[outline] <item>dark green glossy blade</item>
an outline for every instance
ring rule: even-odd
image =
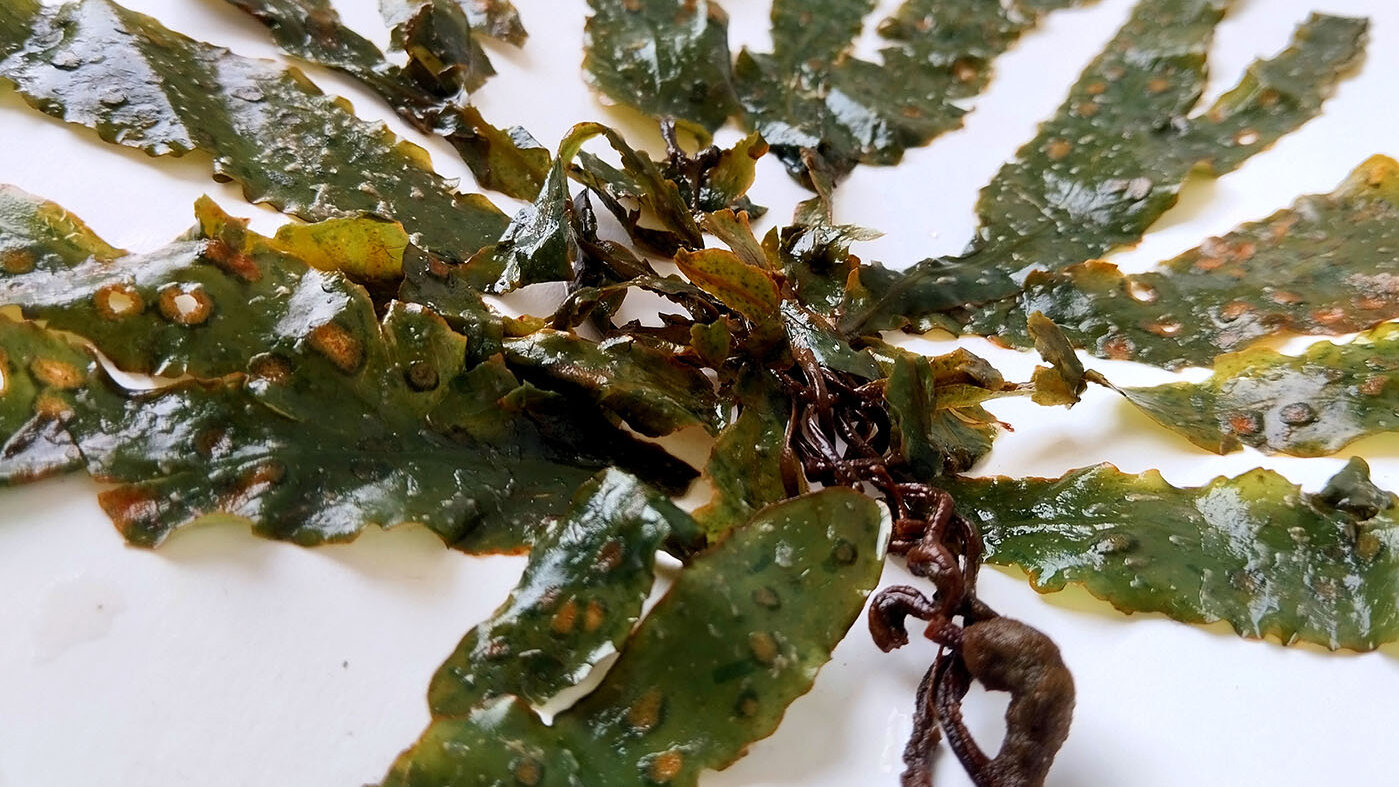
[[[453,88],[468,92],[477,89],[495,72],[485,52],[473,38],[468,16],[458,0],[380,0],[379,8],[386,22],[391,26],[391,48],[408,56],[406,72],[420,83],[439,87],[441,93],[450,94]]]
[[[1012,296],[1019,290],[1011,275],[1031,268],[1058,270],[1138,241],[1148,226],[1176,202],[1181,184],[1197,164],[1221,175],[1314,116],[1336,82],[1361,56],[1367,25],[1364,20],[1314,15],[1296,31],[1292,45],[1273,59],[1253,66],[1240,88],[1224,97],[1214,110],[1190,117],[1204,85],[1206,54],[1214,29],[1228,4],[1225,0],[1163,0],[1140,3],[1117,37],[1085,71],[1060,110],[983,191],[977,208],[981,225],[971,251],[960,259],[923,261],[902,275],[874,268],[861,272],[860,286],[853,289],[842,327],[852,331],[869,331],[907,325],[920,330],[936,325],[933,313]]]
[[[782,321],[790,347],[796,352],[807,352],[823,367],[853,375],[866,381],[876,380],[883,376],[881,369],[873,355],[865,350],[856,350],[838,334],[832,326],[819,315],[805,309],[791,300],[783,300],[780,307]]]
[[[503,41],[517,47],[523,46],[528,35],[521,20],[519,12],[509,0],[457,0],[465,11],[471,28],[474,33]]]
[[[176,528],[215,513],[251,519],[258,533],[308,544],[352,538],[367,523],[422,522],[455,546],[471,551],[519,549],[530,541],[541,518],[558,510],[577,484],[598,467],[616,464],[638,472],[670,491],[682,490],[695,473],[659,449],[628,436],[598,411],[522,385],[499,360],[468,370],[468,340],[419,305],[390,302],[381,322],[366,292],[336,271],[315,270],[288,251],[309,244],[300,234],[324,230],[345,242],[335,245],[337,267],[362,268],[385,250],[351,243],[358,235],[345,231],[371,219],[343,220],[328,228],[314,224],[267,240],[204,199],[198,206],[199,227],[186,238],[150,255],[120,255],[53,204],[8,189],[0,194],[0,247],[15,266],[0,279],[0,302],[89,338],[123,369],[216,379],[206,384],[189,382],[151,392],[126,391],[56,339],[44,346],[66,365],[63,400],[23,393],[18,369],[0,399],[14,413],[0,438],[12,449],[0,456],[0,476],[15,481],[74,466],[74,444],[93,476],[129,485],[105,494],[102,504],[132,542],[154,546]],[[26,358],[33,327],[9,325],[12,358]]]
[[[150,254],[117,256],[91,233],[57,238],[50,231],[65,228],[40,222],[0,227],[0,245],[26,249],[18,254],[35,254],[42,264],[0,276],[0,305],[19,306],[26,316],[86,337],[124,371],[176,376],[188,374],[207,379],[240,372],[258,377],[302,371],[312,376],[345,368],[358,372],[365,362],[375,363],[373,334],[378,333],[373,305],[364,290],[338,273],[317,270],[246,228],[248,222],[230,217],[206,197],[196,203],[197,226],[182,239]],[[58,206],[12,189],[5,191],[7,205],[29,209],[35,217],[64,215]],[[363,260],[370,249],[339,246],[344,255]],[[336,234],[344,241],[347,228],[342,224]],[[99,253],[81,258],[84,249]]]
[[[61,421],[72,410],[74,398],[86,383],[95,365],[93,359],[73,343],[33,324],[19,323],[0,315],[0,375],[4,376],[0,390],[0,484],[21,483],[80,468],[83,459],[62,428]]]
[[[376,45],[343,23],[331,0],[225,0],[230,4],[248,14],[267,27],[278,45],[285,51],[304,60],[344,71],[377,88],[381,79],[385,88],[392,85],[393,71]]]
[[[713,132],[737,109],[733,91],[727,32],[727,14],[711,0],[589,0],[590,15],[585,32],[585,73],[592,86],[614,100],[656,118],[671,117]]]
[[[805,306],[831,319],[835,319],[846,297],[846,289],[853,273],[858,269],[859,260],[850,253],[853,243],[877,239],[883,233],[853,225],[839,225],[834,222],[828,198],[818,197],[798,204],[792,224],[770,235],[764,242],[780,260],[782,268],[798,300]]]
[[[772,53],[741,52],[735,66],[735,78],[748,123],[766,138],[794,175],[805,176],[808,164],[802,156],[815,153],[837,178],[861,163],[896,164],[906,149],[924,145],[938,135],[960,125],[964,111],[953,102],[978,94],[990,80],[991,62],[1009,47],[1049,9],[1074,4],[1073,0],[1052,3],[909,0],[878,27],[888,46],[880,51],[880,65],[853,57],[850,51],[866,16],[876,5],[870,0],[777,0],[772,6]]]
[[[190,382],[148,392],[124,390],[91,362],[80,367],[69,358],[39,355],[30,362],[64,384],[32,402],[34,418],[19,434],[59,434],[54,443],[76,448],[91,475],[121,485],[99,496],[104,509],[129,542],[155,547],[174,530],[209,516],[249,519],[258,534],[308,545],[352,539],[368,523],[421,522],[449,543],[471,551],[516,550],[530,542],[541,518],[562,508],[570,493],[593,470],[553,459],[549,445],[524,416],[500,404],[500,389],[516,384],[503,369],[493,373],[485,367],[448,385],[450,365],[461,361],[444,324],[427,313],[400,306],[386,316],[383,328],[390,363],[378,371],[378,400],[370,400],[359,379],[336,373],[305,390],[251,392],[236,377],[209,383]],[[45,456],[29,451],[0,456],[0,477],[21,481],[60,467],[45,464]],[[454,420],[451,436],[427,429],[427,421],[446,406],[460,408],[468,397],[493,420]],[[2,323],[5,346],[34,328],[25,324]],[[21,392],[5,392],[5,411],[24,406]],[[444,382],[437,386],[421,369],[437,363]],[[262,381],[271,388],[282,381]]]
[[[696,424],[714,432],[724,423],[720,403],[712,383],[699,369],[681,362],[665,350],[631,337],[616,337],[599,343],[568,332],[542,329],[523,337],[507,339],[504,344],[505,359],[519,375],[542,387],[554,388],[576,400],[591,400],[621,416],[635,430],[649,436],[660,436]]]
[[[480,185],[524,200],[536,197],[548,167],[549,153],[522,129],[501,130],[486,122],[476,109],[462,103],[461,85],[451,80],[421,79],[420,69],[400,67],[388,62],[378,47],[343,24],[329,0],[227,0],[265,25],[283,50],[299,58],[348,73],[378,94],[407,122],[422,131],[445,136],[469,166]],[[474,14],[468,8],[468,16],[505,15],[494,21],[493,29],[511,36],[513,8],[502,2],[506,9],[481,8]],[[491,0],[478,0],[472,5],[491,6]],[[518,14],[513,15],[514,25],[518,26]]]
[[[809,690],[816,673],[851,626],[877,581],[882,565],[881,508],[867,497],[846,489],[828,489],[771,506],[688,567],[636,632],[599,688],[555,721],[592,745],[577,752],[588,773],[615,772],[620,780],[667,775],[671,784],[694,784],[703,769],[724,767],[740,757],[750,743],[774,732],[788,704]]]
[[[786,428],[792,412],[791,400],[782,393],[780,381],[764,370],[749,370],[738,377],[733,394],[739,408],[739,414],[718,436],[704,469],[703,478],[714,490],[709,503],[695,512],[695,518],[709,533],[718,536],[750,519],[758,510],[787,498],[789,494],[783,470],[783,454],[787,451]]]
[[[984,402],[998,397],[1022,395],[1020,388],[1009,384],[983,359],[963,349],[941,356],[929,357],[888,345],[878,345],[875,350],[887,375],[884,385],[891,421],[891,458],[910,467],[921,478],[928,480],[968,470],[989,452],[1002,424],[980,405]]]
[[[44,200],[12,186],[0,184],[0,273],[6,280],[39,271],[45,273],[60,273],[89,260],[109,262],[125,255],[125,251],[110,246],[80,220],[55,203]]]
[[[466,265],[449,263],[423,253],[405,255],[403,266],[403,279],[397,296],[400,300],[425,306],[443,317],[453,329],[467,337],[467,352],[472,363],[479,363],[500,352],[505,330],[502,318],[486,302],[475,278],[467,269]]]
[[[696,558],[628,640],[619,659],[597,689],[545,727],[522,706],[503,699],[481,706],[468,715],[435,720],[417,746],[402,755],[384,784],[388,787],[444,787],[511,782],[524,766],[535,784],[695,785],[703,769],[724,767],[740,757],[749,744],[772,733],[789,703],[809,689],[816,673],[856,618],[878,578],[882,562],[881,508],[867,497],[847,489],[828,489],[769,507],[714,548]],[[491,738],[505,745],[484,745]]]
[[[1219,354],[1243,349],[1258,339],[1286,332],[1336,335],[1365,329],[1399,315],[1395,276],[1399,270],[1393,251],[1399,247],[1399,162],[1377,155],[1359,166],[1334,193],[1302,197],[1294,206],[1210,241],[1143,274],[1125,275],[1108,262],[1092,261],[1057,272],[1034,271],[1025,281],[1025,292],[1015,310],[972,325],[974,332],[993,332],[1001,341],[1023,344],[1020,310],[1040,310],[1060,324],[1076,344],[1102,357],[1142,361],[1168,367],[1209,364]]]
[[[1055,591],[1074,581],[1125,612],[1160,612],[1185,622],[1228,621],[1240,634],[1251,637],[1278,636],[1283,642],[1306,641],[1337,649],[1370,650],[1399,636],[1399,533],[1394,496],[1372,485],[1366,464],[1357,457],[1320,494],[1307,494],[1274,472],[1258,469],[1232,479],[1220,478],[1198,488],[1173,488],[1154,471],[1141,475],[1124,474],[1107,464],[1075,471],[1060,479],[968,479],[949,485],[962,514],[976,520],[986,540],[988,561],[1024,567],[1040,591]]]
[[[466,270],[482,291],[507,292],[529,284],[570,279],[581,252],[573,225],[574,214],[568,189],[567,167],[578,154],[583,144],[598,133],[598,127],[585,124],[573,128],[561,143],[558,152],[533,203],[519,211],[498,243],[488,248],[471,260]]]
[[[587,787],[595,782],[586,777],[566,738],[553,728],[544,724],[525,702],[515,697],[503,696],[486,702],[460,717],[445,718],[433,722],[414,747],[401,754],[379,787],[488,787],[522,785],[537,787]]]
[[[1339,346],[1325,341],[1310,346],[1301,356],[1286,356],[1264,347],[1219,357],[1212,377],[1199,383],[1178,383],[1149,388],[1129,388],[1122,391],[1129,400],[1163,426],[1178,433],[1204,449],[1224,454],[1247,446],[1265,452],[1317,457],[1333,453],[1361,437],[1399,429],[1399,324],[1388,323]]]
[[[463,259],[497,238],[508,222],[483,196],[458,194],[432,170],[424,150],[395,138],[388,130],[356,119],[343,100],[323,94],[299,72],[241,57],[168,30],[153,19],[104,0],[81,0],[49,10],[13,54],[0,63],[0,76],[13,82],[31,105],[64,121],[93,128],[104,140],[143,150],[152,156],[181,155],[198,149],[212,156],[215,178],[239,181],[248,198],[312,221],[362,212],[401,221],[420,245],[450,259]]]
[[[428,695],[433,716],[461,716],[489,698],[511,694],[542,705],[562,690],[581,681],[601,658],[620,647],[638,619],[653,583],[655,552],[666,542],[692,548],[704,542],[693,520],[663,496],[623,472],[612,469],[591,479],[578,490],[567,513],[534,542],[524,575],[506,603],[488,620],[472,629],[434,676]]]

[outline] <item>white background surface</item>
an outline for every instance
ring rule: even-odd
[[[368,532],[355,544],[311,550],[258,540],[238,526],[209,526],[181,533],[155,554],[125,547],[95,503],[95,484],[72,477],[0,492],[0,785],[7,787],[244,787],[352,787],[376,780],[427,722],[424,692],[430,675],[462,634],[501,602],[524,563],[519,559],[470,559],[446,550],[420,527]],[[1154,616],[1124,617],[1078,590],[1040,598],[1018,577],[989,569],[982,592],[1000,611],[1032,622],[1057,640],[1075,674],[1080,694],[1074,731],[1049,782],[1054,785],[1398,784],[1389,744],[1399,724],[1399,647],[1361,656],[1240,640],[1224,626],[1189,627]],[[1399,153],[1399,5],[1389,0],[1243,0],[1218,31],[1210,96],[1229,87],[1250,59],[1283,47],[1292,26],[1314,9],[1372,17],[1369,59],[1313,122],[1220,182],[1195,182],[1139,249],[1115,258],[1134,271],[1287,204],[1297,194],[1330,190],[1368,154]],[[895,265],[960,248],[971,235],[975,192],[1061,101],[1067,87],[1129,12],[1130,0],[1106,0],[1088,9],[1058,13],[1000,62],[996,80],[961,130],[909,155],[900,168],[860,169],[839,192],[838,216],[888,233],[862,252]],[[0,179],[65,204],[118,247],[150,250],[187,228],[192,200],[206,192],[267,231],[283,220],[209,180],[205,157],[153,161],[33,113],[6,87],[0,89]],[[895,785],[916,683],[933,653],[918,644],[884,657],[858,627],[777,733],[727,772],[707,775],[704,785]],[[1157,467],[1175,484],[1195,484],[1264,464],[1315,491],[1346,456],[1314,460],[1205,454],[1147,421],[1107,391],[1095,390],[1072,412],[1011,402],[992,407],[1018,429],[1002,438],[979,472],[1050,475],[1105,459],[1133,472]],[[585,90],[579,72],[584,0],[516,0],[533,35],[523,53],[490,47],[500,75],[476,95],[487,117],[498,124],[522,123],[551,147],[576,120],[596,119],[624,125],[642,142],[654,141],[634,115],[605,108]],[[275,56],[262,29],[219,0],[128,0],[179,30],[250,55]],[[352,97],[359,111],[430,147],[441,172],[471,179],[446,146],[411,134],[376,100],[324,70],[307,69],[324,88]],[[733,44],[766,48],[766,2],[730,0]],[[1399,438],[1383,436],[1356,443],[1352,451],[1370,458],[1380,485],[1399,489]],[[800,194],[773,161],[763,163],[755,196],[784,219]],[[1004,700],[973,694],[967,714],[993,750]],[[336,0],[351,24],[385,44],[372,0]],[[1089,362],[1122,383],[1165,381],[1173,375],[1123,364]],[[1024,379],[1033,360],[968,339],[1014,378]],[[943,759],[938,785],[966,784],[951,758]],[[886,582],[905,581],[901,569],[889,568]]]

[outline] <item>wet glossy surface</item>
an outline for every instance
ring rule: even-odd
[[[1170,0],[1142,4],[1108,47],[1085,71],[1062,107],[982,191],[977,207],[980,226],[967,255],[952,259],[931,259],[914,266],[906,275],[868,280],[866,290],[854,289],[845,319],[846,327],[867,331],[909,324],[926,330],[932,313],[1012,296],[1018,288],[1011,276],[1029,269],[1058,270],[1138,241],[1150,225],[1175,203],[1182,183],[1195,166],[1204,165],[1215,174],[1227,172],[1316,115],[1325,96],[1363,50],[1365,21],[1316,15],[1297,30],[1292,47],[1254,66],[1237,88],[1201,114],[1193,115],[1203,90],[1208,46],[1228,3],[1223,0]],[[996,335],[1004,316],[992,306],[967,318],[970,331]]]
[[[1320,456],[1334,453],[1362,437],[1399,430],[1399,326],[1387,323],[1344,344],[1317,342],[1299,356],[1284,355],[1268,349],[1251,350],[1219,357],[1212,377],[1200,383],[1175,383],[1152,388],[1124,389],[1127,398],[1167,429],[1175,431],[1206,450],[1225,453],[1248,446],[1267,453],[1283,453],[1298,456]]]
[[[770,734],[792,700],[808,691],[817,672],[861,609],[880,572],[881,510],[870,499],[849,490],[829,489],[770,507],[682,571],[669,591],[635,631],[601,684],[547,727],[522,706],[498,702],[479,707],[471,715],[436,719],[415,749],[405,753],[384,782],[385,787],[446,787],[515,781],[545,785],[660,783],[695,786],[702,769],[720,767],[738,757],[749,743]]]
[[[1370,650],[1399,636],[1398,523],[1393,515],[1398,498],[1371,485],[1368,467],[1357,458],[1319,494],[1308,495],[1276,473],[1259,469],[1231,479],[1219,478],[1200,488],[1177,488],[1166,483],[1158,473],[1124,474],[1108,464],[1076,471],[1060,479],[968,481],[954,486],[960,509],[974,516],[986,538],[989,561],[1023,567],[1043,592],[1059,591],[1072,581],[1126,612],[1161,612],[1187,622],[1228,621],[1241,635],[1317,643],[1325,647]]]
[[[21,48],[0,64],[0,70],[35,107],[69,122],[93,128],[104,140],[144,150],[152,156],[181,155],[200,149],[213,157],[214,177],[239,181],[250,200],[268,203],[297,216],[313,221],[361,211],[399,219],[424,246],[450,258],[462,259],[498,237],[506,218],[483,197],[459,194],[429,168],[424,150],[396,138],[386,129],[357,119],[335,98],[323,94],[298,73],[265,61],[247,59],[169,31],[153,19],[103,0],[82,0],[43,13]]]

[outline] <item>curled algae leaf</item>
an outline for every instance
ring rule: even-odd
[[[817,672],[858,614],[880,574],[882,552],[878,541],[882,514],[878,504],[852,490],[827,489],[768,507],[717,545],[696,557],[622,647],[621,656],[597,688],[546,726],[517,699],[502,696],[460,714],[437,717],[417,745],[400,756],[382,787],[441,787],[517,780],[521,771],[541,784],[649,784],[695,785],[702,770],[724,767],[740,757],[749,744],[770,734],[793,699],[808,691]]]
[[[1142,274],[1125,275],[1108,262],[1091,261],[1059,271],[1036,271],[1027,276],[1019,303],[1005,312],[985,313],[971,329],[1014,344],[1024,344],[1022,313],[1038,310],[1055,320],[1076,344],[1101,357],[1142,361],[1171,368],[1187,365],[1207,365],[1220,354],[1240,350],[1259,339],[1290,331],[1313,335],[1335,335],[1366,329],[1399,315],[1399,273],[1394,252],[1399,248],[1399,162],[1377,155],[1360,165],[1334,193],[1302,197],[1294,206],[1226,234]]]
[[[536,197],[549,163],[548,152],[520,127],[504,131],[486,122],[478,110],[463,102],[462,90],[472,90],[492,72],[484,52],[471,40],[456,40],[456,48],[469,52],[468,70],[438,74],[422,66],[422,57],[415,57],[406,69],[390,63],[376,45],[345,26],[329,0],[227,0],[265,25],[283,50],[301,59],[348,73],[375,92],[416,129],[445,137],[468,165],[480,185],[524,200]],[[517,13],[507,3],[479,0],[465,10],[470,28],[491,32],[519,44],[525,35]],[[400,7],[405,24],[431,24],[430,8],[416,15]],[[450,17],[453,12],[444,3],[439,14]],[[463,25],[458,24],[455,31],[460,37]],[[421,50],[419,54],[430,57],[432,53]]]
[[[12,82],[32,106],[64,121],[93,128],[104,140],[142,150],[153,156],[181,155],[197,150],[212,155],[215,179],[239,181],[247,197],[310,221],[363,213],[400,221],[419,245],[449,259],[464,259],[496,239],[508,224],[503,214],[482,196],[460,194],[432,170],[425,150],[395,138],[385,127],[356,119],[345,100],[325,95],[296,70],[246,58],[170,31],[153,19],[105,0],[79,0],[38,13],[27,26],[6,20],[0,27],[9,56],[0,62],[0,77]],[[119,91],[123,100],[102,100]]]
[[[1078,402],[1089,382],[1108,384],[1098,372],[1086,370],[1075,354],[1072,346],[1062,330],[1041,312],[1035,312],[1027,319],[1027,329],[1040,356],[1050,363],[1051,367],[1037,367],[1033,373],[1032,384],[1033,389],[1032,397],[1035,403],[1046,406],[1063,405],[1071,407]]]
[[[631,631],[653,584],[655,551],[663,546],[684,556],[705,541],[694,522],[664,496],[624,473],[611,469],[589,480],[578,490],[568,511],[532,544],[530,562],[517,589],[491,619],[470,631],[435,675],[428,696],[434,716],[468,715],[472,708],[493,697],[513,695],[537,704],[546,702],[563,689],[578,683],[603,656],[619,647]]]
[[[1124,474],[1108,464],[1077,470],[1059,479],[965,479],[949,485],[962,511],[983,530],[989,562],[1024,567],[1039,590],[1050,593],[1074,581],[1125,612],[1160,612],[1185,622],[1228,621],[1242,636],[1275,636],[1286,643],[1306,641],[1334,649],[1370,650],[1399,637],[1399,570],[1395,555],[1399,534],[1394,495],[1371,484],[1367,465],[1356,457],[1320,494],[1308,494],[1272,471],[1258,469],[1234,478],[1219,478],[1202,487],[1176,488],[1154,471],[1139,475]]]
[[[471,25],[463,6],[456,0],[380,0],[379,7],[382,15],[391,28],[391,43],[394,50],[401,52],[408,58],[407,74],[421,84],[444,86],[443,93],[451,93],[453,87],[467,92],[479,88],[495,71],[484,51],[471,35]]]
[[[698,369],[683,363],[662,349],[628,337],[618,337],[596,343],[566,332],[542,329],[525,336],[504,341],[505,359],[521,376],[543,386],[558,387],[576,398],[592,399],[621,416],[635,430],[649,436],[665,435],[687,426],[702,426],[716,431],[722,423],[721,407],[711,382]]]
[[[471,28],[474,33],[505,42],[517,47],[523,46],[528,36],[516,7],[508,0],[457,0],[465,12]]]
[[[1200,164],[1216,175],[1226,173],[1317,114],[1325,95],[1360,56],[1367,27],[1366,21],[1315,14],[1296,30],[1292,45],[1274,58],[1253,64],[1239,86],[1202,114],[1191,116],[1204,85],[1206,53],[1214,30],[1229,3],[1222,0],[1163,0],[1139,3],[1127,23],[1071,89],[1068,100],[982,192],[978,205],[980,227],[969,252],[959,258],[926,260],[899,274],[874,265],[861,269],[850,287],[841,328],[862,333],[903,326],[919,331],[951,324],[937,315],[1015,296],[1020,288],[1012,276],[1035,269],[1058,270],[1138,241],[1149,226],[1177,201],[1181,183]],[[976,326],[977,309],[952,318]],[[1247,124],[1248,137],[1240,137],[1239,124]]]
[[[1212,377],[1199,383],[1177,383],[1148,388],[1126,388],[1121,393],[1156,421],[1204,449],[1224,454],[1246,445],[1267,453],[1313,456],[1330,455],[1363,436],[1399,430],[1399,324],[1387,323],[1344,344],[1317,342],[1295,357],[1260,348],[1218,357]]]
[[[663,166],[630,146],[617,131],[594,122],[575,125],[562,141],[537,199],[517,213],[499,242],[487,248],[470,261],[466,273],[477,288],[492,292],[506,292],[533,283],[570,280],[578,267],[608,256],[619,262],[616,243],[606,247],[596,239],[596,220],[585,192],[575,201],[568,192],[570,175],[592,191],[639,244],[669,257],[682,249],[698,249],[703,246],[702,229],[695,216],[706,213],[716,216],[736,205],[747,205],[744,194],[752,182],[753,163],[766,149],[757,140],[747,139],[730,149],[707,148],[701,161],[689,159],[674,141],[674,127],[666,127],[671,140],[668,160]],[[621,170],[582,150],[585,143],[598,137],[604,138],[621,160]],[[625,279],[656,273],[627,251],[622,266],[634,272]],[[641,226],[642,218],[657,221],[662,227]]]

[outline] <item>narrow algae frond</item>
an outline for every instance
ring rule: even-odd
[[[648,784],[695,785],[705,768],[722,768],[742,756],[749,744],[772,733],[788,705],[811,687],[815,674],[861,610],[880,573],[883,555],[878,542],[883,514],[877,504],[852,490],[828,489],[770,506],[689,564],[666,595],[633,632],[599,686],[547,726],[515,696],[503,696],[435,720],[415,746],[402,754],[382,787],[431,787],[518,782],[542,784]],[[552,627],[553,621],[539,616],[534,625]],[[500,646],[513,650],[517,643],[506,637]],[[526,636],[525,629],[511,629],[516,638]]]
[[[1174,488],[1154,472],[1131,476],[1105,464],[1076,471],[1058,479],[968,479],[949,485],[965,515],[973,519],[985,534],[988,562],[1024,567],[1038,589],[1050,593],[1073,581],[1126,612],[1160,612],[1185,622],[1203,623],[1226,620],[1244,637],[1276,636],[1285,643],[1304,641],[1335,649],[1370,650],[1399,637],[1399,526],[1395,496],[1372,485],[1365,462],[1355,458],[1320,494],[1308,494],[1272,471],[1260,469],[1195,488]]]

